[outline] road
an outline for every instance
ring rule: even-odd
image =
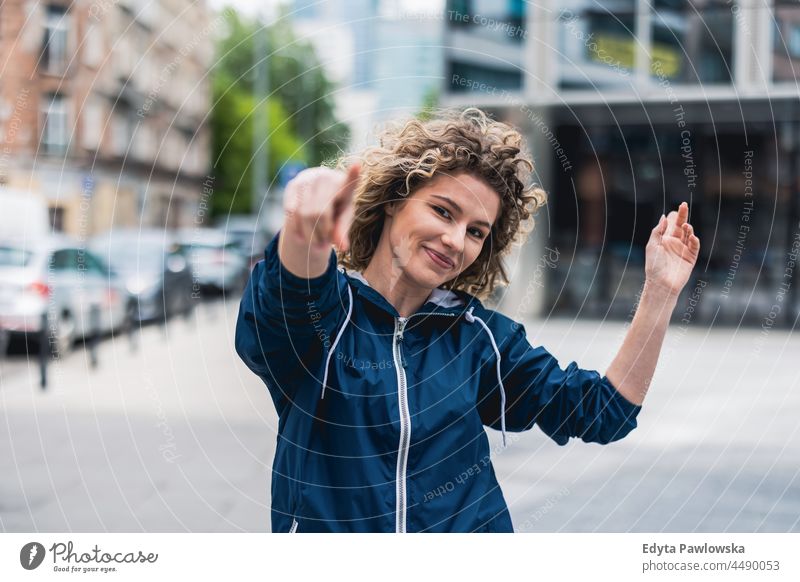
[[[4,531],[257,531],[269,531],[269,487],[277,419],[265,387],[241,362],[232,347],[238,301],[203,304],[190,319],[142,329],[135,352],[125,338],[108,338],[98,349],[100,366],[92,371],[86,352],[79,350],[51,366],[51,384],[45,392],[38,387],[38,368],[20,355],[10,357],[0,372],[0,529]],[[490,431],[495,466],[517,531],[546,532],[800,531],[800,393],[796,363],[800,339],[784,330],[672,328],[637,429],[623,440],[605,447],[574,440],[560,448],[537,429],[512,437],[504,450],[497,432]],[[562,366],[575,359],[584,367],[605,370],[623,336],[625,323],[561,319],[526,321],[529,338],[559,356]]]

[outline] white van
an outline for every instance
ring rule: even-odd
[[[27,246],[25,243],[33,244],[46,238],[51,233],[51,228],[48,208],[44,199],[36,193],[28,191],[0,187],[0,239],[11,240]]]

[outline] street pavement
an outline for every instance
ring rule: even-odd
[[[0,368],[0,531],[202,532],[269,531],[270,469],[275,446],[277,419],[264,384],[243,365],[233,348],[237,300],[219,301],[201,305],[189,320],[177,319],[165,327],[149,326],[140,331],[135,351],[126,337],[108,338],[98,348],[99,367],[91,370],[87,353],[80,349],[52,365],[48,389],[39,389],[36,359],[29,364],[24,354],[11,355]],[[777,329],[698,328],[671,327],[659,368],[639,418],[639,427],[623,440],[604,446],[573,440],[561,448],[537,430],[511,435],[503,449],[498,432],[489,431],[494,465],[518,532],[800,532],[800,390],[797,371],[800,337]],[[525,322],[530,341],[547,347],[565,365],[575,359],[582,367],[605,370],[624,336],[625,323],[552,319]]]

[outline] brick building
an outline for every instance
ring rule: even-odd
[[[203,1],[159,0],[142,4],[128,0],[62,1],[5,0],[0,9],[0,184],[46,199],[54,229],[83,237],[117,226],[181,226],[193,222],[209,166],[210,142],[207,114],[211,105],[208,72],[213,56],[213,32],[222,19],[213,20]]]

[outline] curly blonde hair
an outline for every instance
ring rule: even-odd
[[[484,300],[499,286],[510,282],[502,260],[511,250],[513,243],[522,243],[533,227],[533,215],[546,201],[546,193],[539,187],[527,184],[534,168],[519,131],[507,124],[490,119],[484,112],[476,108],[469,108],[463,111],[439,110],[431,120],[423,121],[415,118],[391,122],[380,135],[380,145],[369,148],[359,155],[345,157],[339,160],[340,168],[358,160],[362,167],[358,186],[354,198],[354,218],[349,230],[350,250],[338,254],[339,263],[347,268],[363,272],[372,258],[383,230],[386,204],[407,198],[438,174],[465,172],[483,180],[500,195],[501,203],[499,214],[477,259],[468,268],[442,286],[447,289],[464,291]]]

